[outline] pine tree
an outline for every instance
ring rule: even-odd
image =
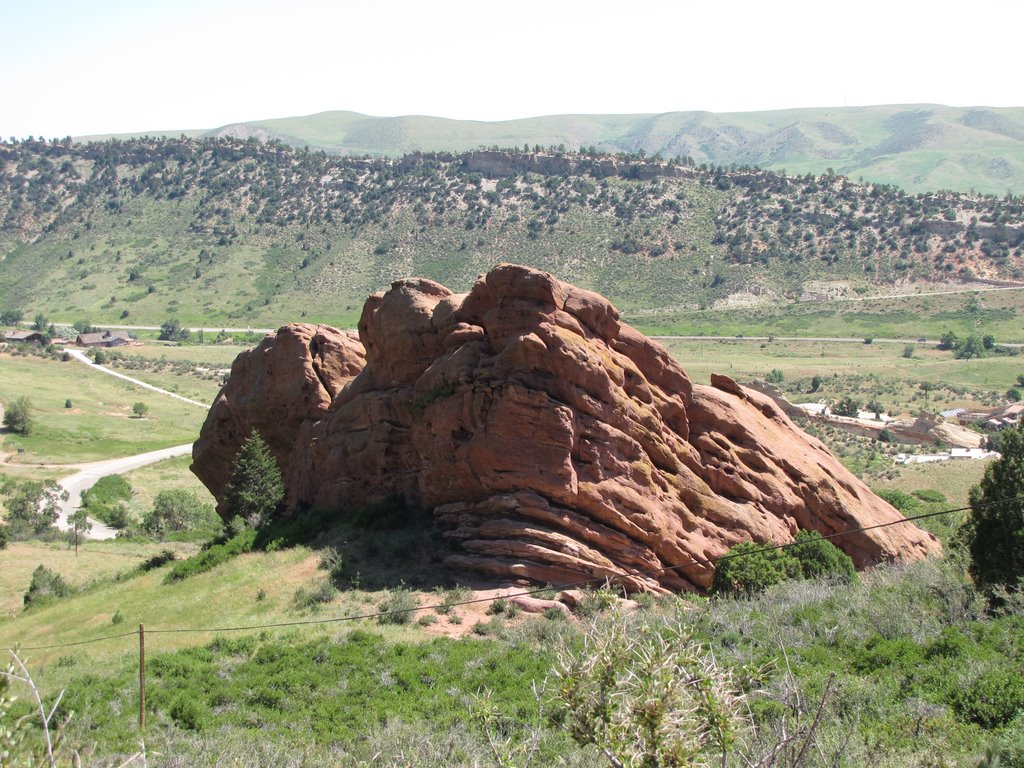
[[[997,586],[1014,587],[1024,576],[1024,423],[1016,428],[1005,430],[1001,436],[1001,458],[990,463],[980,484],[972,488],[969,496],[972,512],[962,531],[970,556],[970,573],[979,587],[987,591]]]
[[[232,515],[243,517],[252,527],[257,527],[270,518],[284,498],[284,488],[281,473],[276,460],[258,431],[254,429],[241,448],[233,464],[231,478],[225,492],[225,497]]]

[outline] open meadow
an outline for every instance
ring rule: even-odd
[[[79,362],[24,355],[1,354],[0,359],[0,398],[7,403],[25,395],[31,401],[33,429],[29,435],[7,434],[4,439],[5,450],[18,452],[8,458],[10,464],[71,464],[132,455],[193,441],[206,415],[202,409],[91,370]],[[133,416],[133,404],[142,402],[148,410],[144,419]]]
[[[749,307],[626,314],[625,319],[646,333],[659,334],[730,336],[867,337],[916,339],[922,337],[935,341],[945,332],[952,331],[960,335],[991,334],[1001,343],[1024,343],[1024,288],[1006,290],[962,291],[931,294],[927,293],[807,302],[784,301]]]

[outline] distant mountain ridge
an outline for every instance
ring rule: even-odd
[[[739,113],[685,112],[620,115],[556,115],[495,122],[459,120],[417,115],[379,117],[348,111],[329,111],[312,115],[234,123],[210,130],[153,132],[149,135],[275,139],[297,147],[343,155],[397,156],[418,151],[464,151],[485,147],[558,147],[573,150],[591,147],[606,153],[624,152],[694,159],[695,164],[748,165],[800,174],[825,172],[830,168],[851,178],[895,185],[909,192],[931,192],[945,189],[1003,195],[1024,193],[1024,107],[1000,108],[916,104],[860,107],[814,108]]]

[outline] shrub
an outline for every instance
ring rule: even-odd
[[[31,402],[27,396],[21,396],[5,407],[3,419],[3,424],[12,432],[26,436],[31,435],[33,424],[31,417]]]
[[[828,576],[845,581],[851,581],[856,573],[852,559],[828,540],[823,539],[818,532],[807,530],[799,530],[794,538],[796,544],[785,550],[799,562],[802,575],[810,579]]]
[[[832,413],[839,416],[850,417],[856,417],[860,410],[860,402],[849,396],[844,396],[832,409]]]
[[[780,384],[784,382],[785,376],[782,370],[776,368],[769,371],[765,378],[766,382],[774,384]]]
[[[7,526],[0,524],[0,551],[6,548],[9,542],[9,535]]]
[[[419,605],[417,597],[407,589],[400,588],[393,591],[390,597],[380,604],[379,609],[383,614],[377,618],[381,624],[388,624],[403,625],[411,623],[414,618],[414,614]]]
[[[320,555],[319,565],[320,569],[327,571],[331,581],[336,587],[343,582],[345,575],[343,559],[341,553],[333,547],[329,547]]]
[[[889,503],[905,516],[911,516],[920,512],[921,506],[921,501],[913,495],[897,489],[887,488],[874,491],[876,495]]]
[[[938,491],[933,489],[920,489],[912,492],[912,495],[924,502],[929,503],[947,503],[948,499],[945,495]]]
[[[1024,669],[995,668],[987,670],[967,686],[958,686],[953,689],[950,702],[954,710],[962,720],[975,723],[986,729],[992,729],[1009,723],[1024,707]]]
[[[845,581],[851,581],[855,572],[852,559],[815,531],[800,530],[794,538],[794,544],[785,548],[768,549],[768,545],[751,542],[743,542],[732,547],[726,555],[717,561],[711,592],[717,594],[753,595],[771,586],[790,579],[801,577],[811,579],[828,576]]]
[[[292,598],[295,606],[301,610],[316,610],[335,599],[338,590],[330,580],[325,579],[306,587],[300,587]]]
[[[82,507],[87,509],[88,515],[99,520],[112,527],[123,528],[128,522],[127,510],[123,508],[123,503],[129,501],[133,495],[133,490],[130,484],[120,475],[109,475],[99,479],[94,485],[82,494]]]
[[[717,561],[711,590],[712,594],[732,594],[751,595],[761,591],[772,585],[796,577],[801,574],[799,562],[783,549],[765,549],[765,545],[752,542],[741,542],[730,549],[726,555]]]
[[[152,556],[139,565],[138,569],[143,572],[148,572],[176,560],[176,553],[170,549],[164,549],[157,554]]]
[[[71,594],[71,588],[58,573],[54,572],[40,564],[33,573],[31,582],[28,589],[23,598],[23,602],[26,607],[51,598],[65,597]]]
[[[212,505],[203,503],[195,493],[182,489],[168,489],[157,494],[152,510],[144,516],[142,526],[148,533],[162,537],[169,533],[200,528],[215,531],[220,528],[221,522]]]
[[[170,706],[168,713],[173,721],[181,727],[193,731],[199,731],[204,728],[210,716],[210,711],[201,701],[194,697],[183,693],[177,697]]]

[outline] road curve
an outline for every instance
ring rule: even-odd
[[[132,456],[77,465],[79,471],[58,481],[59,486],[68,492],[69,498],[61,503],[58,519],[55,524],[61,530],[69,530],[68,517],[80,507],[83,492],[94,485],[100,478],[133,470],[162,460],[191,454],[193,444],[189,443]],[[116,536],[117,530],[91,518],[92,528],[85,538],[100,540],[112,539]]]
[[[169,458],[190,454],[193,447],[190,443],[132,456],[78,465],[79,472],[57,481],[59,485],[68,492],[69,498],[61,504],[56,525],[60,530],[68,530],[68,516],[81,507],[81,494],[102,477],[128,471]],[[206,409],[208,405],[165,390],[96,364],[81,350],[67,350],[70,356],[98,371],[160,394]],[[87,535],[88,539],[103,540],[116,537],[116,530],[90,518],[92,527]]]

